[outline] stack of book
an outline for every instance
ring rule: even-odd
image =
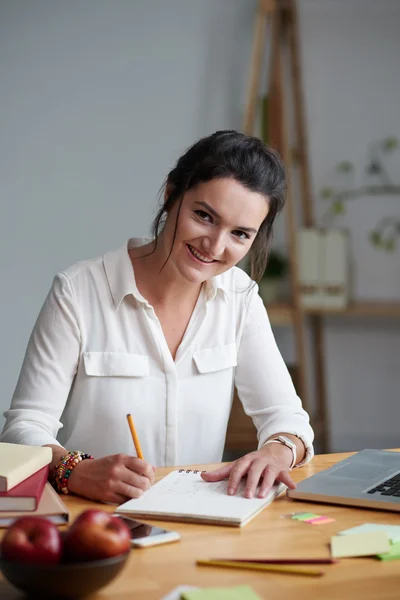
[[[50,447],[31,446],[19,444],[0,443],[0,527],[7,527],[17,518],[24,515],[31,515],[44,516],[56,524],[64,524],[68,522],[68,511],[61,499],[48,482],[49,468],[52,458],[52,451]]]

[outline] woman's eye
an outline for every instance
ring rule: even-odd
[[[211,216],[207,213],[205,211],[199,210],[195,210],[194,213],[201,219],[205,221],[211,221]]]
[[[236,230],[232,232],[234,236],[238,237],[240,239],[244,240],[249,239],[249,235],[246,232],[238,230]]]

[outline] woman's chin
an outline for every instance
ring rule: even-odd
[[[196,269],[195,267],[187,267],[180,270],[181,277],[189,284],[194,285],[200,285],[202,284],[214,276],[214,272],[210,269],[209,273],[204,272],[206,271]]]

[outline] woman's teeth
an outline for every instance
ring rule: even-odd
[[[214,262],[213,259],[210,259],[203,255],[197,250],[195,248],[188,244],[188,247],[192,254],[197,258],[203,262],[208,263]]]

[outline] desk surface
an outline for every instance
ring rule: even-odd
[[[366,522],[400,524],[399,514],[381,511],[349,508],[290,500],[284,496],[279,498],[252,521],[242,529],[225,527],[163,522],[163,526],[180,532],[182,538],[180,542],[147,549],[133,549],[128,564],[124,570],[113,582],[91,598],[91,600],[130,600],[134,598],[142,600],[158,600],[178,585],[215,586],[230,586],[248,584],[263,598],[274,600],[295,596],[296,600],[309,600],[313,598],[333,599],[362,598],[366,600],[398,600],[400,583],[400,561],[381,562],[373,558],[359,558],[343,559],[337,564],[321,566],[325,572],[324,576],[317,578],[277,573],[267,573],[196,566],[195,559],[217,557],[248,557],[255,558],[278,557],[329,557],[329,538],[339,531]],[[317,455],[309,465],[293,471],[293,478],[298,481],[334,464],[349,454]],[[335,522],[317,527],[281,517],[289,512],[310,511],[336,518]],[[66,500],[71,512],[71,521],[84,509],[95,506],[94,503],[70,496]],[[0,573],[0,597],[4,600],[21,600],[22,596],[2,579]],[[172,469],[158,469],[157,474],[158,480]],[[115,507],[100,505],[106,510],[113,511]],[[159,526],[162,522],[152,521]]]

